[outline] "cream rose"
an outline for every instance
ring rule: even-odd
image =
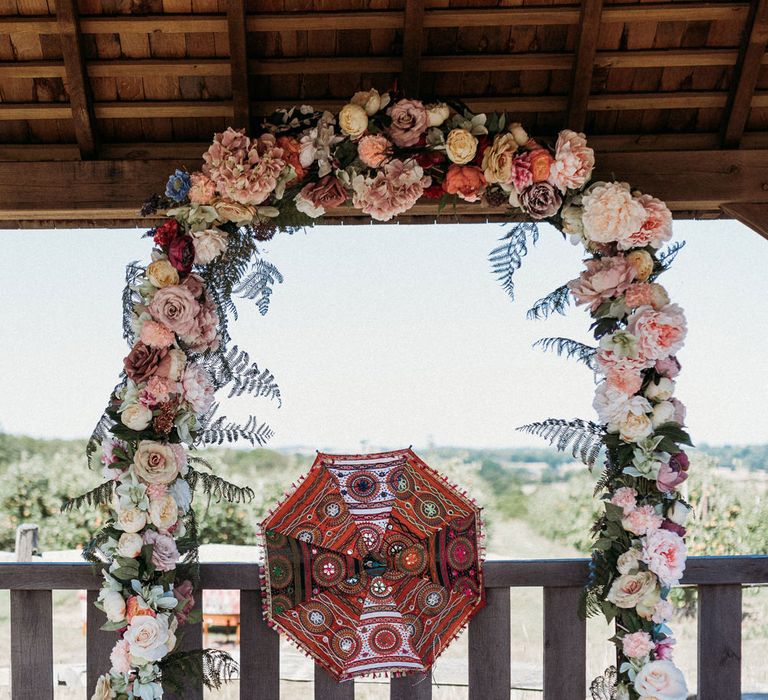
[[[257,214],[256,208],[252,206],[230,201],[218,200],[213,204],[217,217],[226,222],[237,223],[250,223],[256,218]]]
[[[450,115],[450,108],[444,103],[438,103],[427,106],[428,124],[431,127],[439,127],[447,120]]]
[[[115,527],[129,533],[136,533],[146,526],[146,513],[136,508],[131,508],[119,511]]]
[[[176,524],[178,517],[178,506],[172,495],[169,494],[159,499],[152,500],[150,503],[149,514],[151,522],[160,530],[166,531]]]
[[[497,135],[492,145],[483,154],[482,166],[487,183],[497,183],[508,184],[513,180],[514,156],[518,147],[514,137],[511,133]]]
[[[111,681],[109,675],[103,675],[98,678],[93,695],[91,696],[91,700],[109,700],[112,698],[111,687]]]
[[[667,660],[656,660],[648,663],[642,667],[635,677],[634,686],[641,699],[654,700],[686,700],[688,692],[683,674],[673,663]]]
[[[99,595],[100,600],[107,618],[111,622],[119,622],[125,619],[126,605],[125,600],[120,592],[107,589],[102,589]]]
[[[619,424],[619,431],[621,439],[626,442],[637,442],[650,435],[653,430],[653,425],[650,417],[646,414],[640,414],[628,413]]]
[[[354,105],[362,107],[368,116],[372,116],[389,103],[389,94],[385,93],[381,96],[376,89],[371,89],[367,91],[360,91],[355,93],[350,101]]]
[[[633,548],[620,555],[617,561],[617,568],[620,574],[624,575],[637,573],[639,570],[639,561],[641,553],[639,549]]]
[[[652,256],[646,250],[635,250],[626,255],[627,262],[635,269],[635,278],[639,281],[644,281],[648,279],[652,273],[654,265]]]
[[[171,641],[175,644],[175,640],[169,628],[168,619],[164,614],[154,617],[147,615],[135,615],[132,620],[123,638],[128,642],[130,655],[152,662],[160,660],[172,650]]]
[[[194,262],[197,264],[208,264],[225,252],[228,244],[228,232],[215,228],[210,228],[202,231],[195,231],[191,232],[195,254]]]
[[[162,259],[152,262],[146,269],[147,277],[152,285],[158,288],[169,286],[177,285],[179,281],[179,277],[178,272],[167,259]]]
[[[456,164],[463,165],[469,163],[475,156],[477,149],[478,141],[468,130],[457,128],[450,131],[446,141],[446,153],[449,159]]]
[[[523,146],[529,142],[530,138],[527,132],[519,122],[516,122],[509,125],[509,130],[518,146]]]
[[[366,130],[368,126],[368,115],[365,109],[357,104],[349,103],[342,108],[338,118],[341,131],[354,139],[359,138]]]
[[[661,377],[658,381],[652,382],[646,387],[645,396],[652,401],[665,401],[671,398],[674,392],[675,386],[675,382],[669,378]]]
[[[150,484],[167,484],[174,480],[180,471],[173,449],[169,445],[154,441],[141,441],[134,455],[134,470],[137,477]]]
[[[642,571],[632,574],[627,574],[619,576],[613,583],[606,598],[615,605],[620,608],[628,609],[636,607],[641,600],[658,589],[657,577],[652,573],[648,571]]]
[[[674,420],[676,411],[674,404],[669,401],[664,401],[655,405],[651,416],[651,420],[654,428]]]
[[[136,533],[124,532],[119,538],[116,551],[119,556],[130,558],[136,558],[140,554],[143,543],[142,537]]]
[[[130,429],[136,431],[141,431],[148,427],[153,417],[152,411],[147,407],[139,403],[132,403],[120,415],[121,422]]]

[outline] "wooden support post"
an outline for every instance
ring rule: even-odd
[[[721,210],[725,216],[736,219],[745,225],[749,227],[768,240],[768,204],[762,203],[729,203],[721,205]]]
[[[319,665],[315,665],[314,680],[314,700],[354,700],[355,695],[354,690],[354,681],[352,680],[339,683],[329,674],[323,669]]]
[[[261,596],[259,591],[251,590],[242,590],[240,594],[241,628],[240,677],[240,700],[247,700],[254,697],[254,689],[258,687],[257,696],[259,700],[279,700],[280,694],[279,637],[276,631],[269,628],[263,618],[261,608]]]
[[[78,24],[78,12],[75,0],[56,0],[56,10],[59,36],[66,75],[66,84],[75,134],[82,159],[95,158],[98,147],[92,98],[84,61],[81,43],[81,35]]]
[[[509,700],[511,684],[510,593],[509,588],[486,588],[486,605],[469,623],[469,700]]]
[[[227,19],[229,43],[232,93],[233,111],[233,127],[250,129],[250,98],[247,49],[246,8],[246,0],[228,0],[227,11]]]
[[[585,126],[598,40],[603,6],[603,0],[583,0],[581,9],[580,24],[581,29],[576,50],[576,56],[573,69],[573,74],[566,127],[578,132],[584,130]]]
[[[431,700],[432,694],[431,672],[423,674],[417,674],[394,678],[390,679],[390,700]]]
[[[586,697],[586,622],[578,617],[578,608],[582,592],[581,588],[570,587],[566,588],[544,588],[544,700],[580,700]]]
[[[11,646],[11,695],[14,700],[53,700],[53,684],[52,597],[52,590],[12,590],[10,594]]]
[[[768,0],[752,0],[752,7],[745,31],[738,67],[726,110],[728,117],[723,130],[722,143],[723,147],[738,147],[745,130],[768,41]]]
[[[17,527],[15,541],[15,557],[17,562],[27,562],[32,561],[33,556],[38,553],[38,526],[35,524],[22,524]]]
[[[111,666],[110,654],[118,638],[117,632],[106,632],[99,628],[107,621],[104,612],[95,607],[99,592],[98,590],[88,590],[87,595],[86,626],[86,658],[87,694],[89,699],[94,692],[99,676],[108,672]]]
[[[698,700],[741,700],[741,635],[742,613],[742,590],[740,585],[701,585],[698,589]]]
[[[184,684],[183,689],[178,692],[170,692],[165,688],[164,698],[167,700],[203,700],[203,685],[201,680],[193,678],[188,678]],[[198,623],[188,624],[183,627],[183,639],[181,645],[181,650],[186,651],[200,649],[203,647],[202,640],[202,622]],[[195,602],[193,610],[198,611],[202,611],[202,589],[195,590]]]
[[[406,0],[403,32],[403,61],[400,85],[405,94],[409,97],[415,98],[419,96],[421,69],[421,60],[423,40],[425,11],[424,0]]]

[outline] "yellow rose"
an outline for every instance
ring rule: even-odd
[[[134,470],[136,475],[145,482],[152,484],[167,484],[174,480],[179,473],[179,469],[175,454],[169,445],[154,441],[145,440],[140,442],[134,456]]]
[[[505,133],[497,136],[492,145],[483,154],[482,168],[487,182],[507,184],[512,181],[514,155],[517,150],[517,144],[512,134]]]
[[[518,146],[524,146],[530,139],[529,135],[519,122],[516,122],[509,125],[509,130]]]
[[[644,281],[648,279],[652,273],[654,265],[652,256],[646,250],[634,250],[626,256],[627,261],[635,271],[635,278],[640,281]]]
[[[469,131],[459,128],[455,128],[449,133],[446,142],[446,152],[450,160],[459,165],[463,165],[469,163],[475,156],[477,149],[478,141]]]
[[[371,116],[387,105],[389,101],[389,96],[387,92],[382,95],[375,89],[357,92],[354,94],[350,102],[363,108],[368,116]]]
[[[160,259],[150,264],[147,268],[147,276],[152,285],[158,288],[162,288],[168,286],[177,285],[179,281],[179,276],[177,271],[167,259]]]
[[[178,506],[172,495],[168,494],[161,498],[151,501],[149,511],[151,523],[161,530],[168,530],[178,521]]]
[[[359,105],[350,103],[342,108],[338,118],[340,128],[342,132],[354,139],[360,137],[366,130],[368,126],[368,115],[365,109]]]
[[[255,207],[234,202],[217,200],[213,205],[218,218],[225,222],[240,223],[250,223],[258,216]]]

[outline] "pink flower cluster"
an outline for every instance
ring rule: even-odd
[[[352,181],[353,191],[353,206],[372,216],[376,220],[387,221],[397,215],[408,211],[422,195],[425,188],[430,185],[430,176],[425,176],[422,169],[415,160],[402,161],[392,160],[383,165],[382,169],[373,177],[358,176]]]

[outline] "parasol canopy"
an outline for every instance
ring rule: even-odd
[[[402,674],[426,671],[484,602],[479,508],[409,449],[367,455],[334,455],[318,453],[308,475],[262,524],[265,553],[263,589],[266,620],[306,651],[338,681],[374,673]]]

